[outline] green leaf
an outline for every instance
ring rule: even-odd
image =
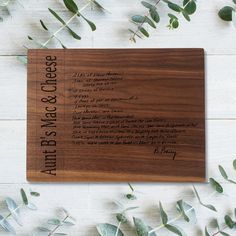
[[[74,38],[78,40],[82,39],[81,38],[78,34],[73,31],[67,24],[66,26],[66,23],[56,12],[49,8],[48,10],[49,10],[52,15],[64,25],[65,25],[69,32],[72,36]],[[63,46],[65,45],[61,44],[63,48],[65,47]]]
[[[168,224],[166,224],[165,227],[166,228],[170,231],[177,235],[181,236],[185,235],[181,229],[176,226]]]
[[[17,205],[14,200],[8,197],[7,197],[5,201],[6,201],[7,206],[11,214],[11,215],[16,222],[21,226],[22,226],[22,221],[21,223],[19,209]]]
[[[224,7],[220,10],[218,14],[221,19],[225,21],[232,21],[232,12],[235,11],[234,8],[233,8],[229,6],[226,6]]]
[[[152,20],[146,16],[145,18],[145,22],[149,24],[151,27],[156,28],[156,27]]]
[[[76,14],[78,11],[78,7],[74,1],[72,0],[63,0],[64,3],[68,10],[71,11],[71,12]]]
[[[45,227],[37,227],[37,231],[38,230],[42,232],[50,232],[50,229],[49,229]]]
[[[95,5],[95,6],[104,11],[106,11],[106,10],[101,4],[94,0],[92,0],[92,3],[96,4]]]
[[[144,23],[145,21],[145,17],[140,15],[134,15],[133,17],[132,15],[132,19],[131,17],[132,21],[133,21],[137,23]]]
[[[126,198],[130,200],[134,200],[138,198],[133,194],[126,194]]]
[[[224,168],[220,165],[218,167],[220,172],[224,179],[228,180],[228,176]]]
[[[187,21],[190,21],[191,20],[188,14],[184,9],[182,12],[182,14]]]
[[[234,4],[236,4],[236,0],[232,0]]]
[[[43,21],[40,19],[40,23],[44,30],[45,29],[47,32],[48,30],[48,29]]]
[[[132,192],[134,192],[134,188],[133,187],[129,182],[128,185]]]
[[[200,204],[205,207],[213,211],[217,212],[216,208],[212,205],[208,204],[204,204],[201,200],[196,188],[194,187],[196,186],[193,186],[194,192]]]
[[[127,219],[125,215],[122,213],[118,213],[117,212],[116,217],[118,221],[119,222],[123,223],[127,223]]]
[[[40,193],[33,191],[31,191],[30,194],[31,196],[38,197],[40,196]]]
[[[96,30],[96,25],[91,21],[84,17],[83,15],[79,14],[77,15],[80,16],[87,22],[93,32],[94,31]]]
[[[160,20],[160,18],[158,12],[157,13],[156,9],[150,9],[149,13],[150,11],[150,15],[154,22],[155,21],[157,24]]]
[[[157,8],[153,5],[145,1],[141,1],[141,3],[142,5],[150,10],[152,9],[156,9]]]
[[[53,225],[61,225],[61,221],[58,219],[49,219],[47,222],[48,224]]]
[[[195,13],[197,7],[195,1],[196,0],[184,0],[183,3],[184,7],[185,5],[184,10],[190,15],[194,13]]]
[[[66,23],[55,11],[50,8],[48,8],[49,12],[59,21],[64,25],[66,25]]]
[[[207,227],[205,227],[205,236],[210,236],[210,235],[208,231]]]
[[[150,226],[146,225],[141,219],[137,218],[134,217],[133,220],[134,222],[137,235],[138,236],[156,236],[155,232],[151,233],[148,232],[151,230]]]
[[[28,205],[29,201],[28,203],[28,199],[27,196],[23,188],[21,188],[20,193],[21,191],[21,196],[24,204],[27,205]]]
[[[168,221],[168,217],[162,206],[161,202],[159,202],[160,213],[161,219],[163,224],[166,225]]]
[[[236,171],[236,158],[233,162],[233,166]]]
[[[102,223],[102,224],[97,225],[97,227],[96,227],[98,232],[100,236],[124,236],[123,232],[114,225],[106,223]],[[118,229],[118,234],[117,232]]]
[[[37,210],[37,209],[36,205],[30,202],[29,202],[27,206],[28,209],[33,210]]]
[[[167,0],[164,0],[164,2],[166,2],[169,8],[174,11],[179,12],[181,12],[183,9],[178,5],[174,3]]]
[[[179,200],[177,203],[177,209],[183,216],[185,221],[189,222],[192,221],[194,223],[196,223],[197,220],[195,211],[193,207],[182,200]]]
[[[219,193],[223,193],[223,188],[217,181],[212,178],[209,179],[209,180],[212,187]]]
[[[16,235],[15,229],[13,227],[1,214],[0,216],[0,224],[5,231],[10,233]]]
[[[236,224],[229,215],[225,215],[224,220],[225,220],[225,224],[231,229],[234,228],[235,224]]]
[[[149,37],[149,33],[142,27],[138,27],[138,28],[141,33],[147,37]]]

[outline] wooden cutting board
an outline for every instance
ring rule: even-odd
[[[46,182],[101,181],[165,181],[201,182],[205,180],[205,114],[204,81],[204,50],[199,49],[53,49],[34,49],[28,51],[27,140],[27,180],[32,181]]]

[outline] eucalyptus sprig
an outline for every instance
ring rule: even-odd
[[[58,35],[62,30],[67,29],[68,33],[75,39],[77,40],[81,40],[81,36],[78,33],[71,29],[70,24],[77,18],[79,18],[83,20],[88,24],[92,31],[96,31],[96,27],[95,23],[85,17],[82,13],[86,8],[92,5],[96,6],[98,8],[103,11],[105,11],[105,8],[98,2],[94,0],[88,0],[86,4],[82,7],[81,8],[76,4],[74,0],[63,0],[65,8],[71,13],[71,17],[67,20],[65,20],[54,10],[50,8],[48,9],[50,13],[55,19],[59,21],[62,26],[54,32],[51,32],[48,27],[42,19],[40,20],[40,24],[43,30],[47,31],[50,35],[50,37],[43,43],[39,42],[38,40],[31,36],[28,36],[28,39],[35,42],[35,44],[41,48],[47,48],[47,45],[54,39],[63,47],[61,48],[66,48],[66,47],[63,42],[62,42],[58,36]]]
[[[181,14],[187,21],[191,20],[190,16],[195,13],[195,12],[197,8],[196,0],[183,0],[182,5],[179,5],[171,1],[167,0],[156,0],[155,4],[150,2],[145,1],[141,1],[141,4],[148,10],[146,14],[144,15],[133,15],[131,18],[132,22],[135,24],[136,28],[135,30],[131,29],[128,30],[132,33],[131,34],[130,40],[134,42],[136,42],[136,37],[141,38],[143,37],[141,36],[149,37],[149,33],[147,27],[145,26],[149,26],[155,29],[160,21],[160,17],[157,8],[160,3],[162,3],[166,4],[169,9],[178,14]],[[169,24],[166,26],[170,29],[175,29],[179,27],[179,20],[178,16],[171,13],[168,13],[169,20]]]
[[[218,14],[221,19],[225,21],[232,22],[235,27],[236,27],[236,0],[232,0],[232,4],[233,2],[234,6],[225,6],[222,8],[220,10]]]
[[[5,216],[4,216],[0,214],[0,225],[4,231],[12,234],[16,235],[16,233],[15,229],[13,225],[9,223],[8,219],[10,218],[14,219],[17,224],[21,226],[22,226],[22,224],[20,216],[20,210],[25,207],[31,210],[37,210],[37,208],[30,200],[23,188],[20,191],[21,196],[22,200],[22,202],[19,206],[12,198],[8,197],[5,200],[9,213]],[[30,195],[35,197],[40,195],[39,193],[30,191]]]
[[[61,232],[61,228],[71,227],[71,226],[75,225],[75,220],[68,212],[68,211],[61,207],[60,212],[62,212],[63,216],[59,218],[58,217],[50,219],[48,219],[46,223],[44,225],[37,227],[37,228],[34,233],[34,236],[39,235],[50,236],[55,235],[53,236],[60,235],[67,235],[67,233],[63,232]]]

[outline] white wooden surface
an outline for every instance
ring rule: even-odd
[[[29,233],[45,219],[53,216],[57,207],[64,207],[74,215],[78,222],[76,226],[69,229],[69,235],[90,236],[97,236],[95,225],[102,222],[116,223],[114,215],[117,209],[111,202],[115,199],[120,199],[128,190],[126,183],[120,184],[27,184],[25,176],[26,154],[26,68],[16,60],[16,56],[27,53],[23,46],[34,47],[27,39],[28,34],[43,42],[48,38],[47,34],[40,29],[39,19],[44,19],[50,29],[56,29],[61,26],[49,15],[47,8],[51,7],[67,17],[68,16],[59,0],[21,0],[24,8],[16,3],[10,5],[11,16],[5,16],[5,20],[0,26],[0,181],[0,212],[4,206],[3,201],[6,196],[10,196],[19,201],[19,190],[22,186],[26,189],[31,188],[40,192],[42,196],[35,201],[39,209],[35,212],[24,211],[23,216],[24,227],[16,227],[19,235],[32,235]],[[218,163],[229,169],[229,174],[236,178],[236,173],[232,168],[232,160],[236,158],[235,144],[236,139],[236,30],[229,24],[219,20],[217,14],[218,9],[226,3],[232,2],[227,0],[198,0],[198,11],[192,18],[191,24],[182,21],[180,29],[171,32],[166,28],[167,22],[164,7],[160,6],[162,21],[157,30],[150,30],[151,34],[150,39],[138,40],[137,44],[132,44],[129,40],[128,27],[132,27],[129,21],[130,15],[144,11],[137,0],[100,0],[112,14],[104,14],[86,9],[83,13],[96,22],[97,31],[91,33],[87,25],[76,21],[72,24],[73,28],[84,37],[79,42],[68,37],[66,33],[61,33],[60,37],[67,47],[84,48],[155,47],[159,48],[168,47],[203,47],[206,51],[206,93],[207,115],[207,171],[209,176],[213,176],[225,185],[226,195],[214,197],[206,201],[214,202],[219,209],[218,215],[221,220],[225,213],[234,208],[236,203],[236,187],[224,182],[217,171]],[[190,226],[181,222],[188,236],[200,236],[202,230],[210,218],[216,214],[198,206],[196,201],[192,199],[191,186],[186,184],[134,184],[135,188],[140,192],[137,204],[142,206],[132,213],[136,216],[141,217],[154,227],[160,225],[157,204],[161,200],[172,218],[177,214],[173,211],[175,201],[184,198],[195,204],[199,219],[197,226]],[[207,199],[211,190],[204,184],[198,186],[202,197]],[[124,228],[125,235],[130,236],[135,235],[131,228],[126,226]],[[160,235],[171,235],[165,231],[160,231]],[[0,235],[6,235],[1,230]],[[51,43],[53,47],[58,46]]]

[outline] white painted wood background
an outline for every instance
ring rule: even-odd
[[[153,227],[160,225],[157,203],[162,200],[164,206],[170,214],[170,218],[174,218],[177,214],[174,208],[174,202],[183,198],[195,205],[198,217],[197,225],[193,226],[180,222],[188,236],[199,236],[210,218],[217,215],[222,222],[224,215],[236,206],[236,186],[224,182],[216,167],[221,164],[229,170],[229,174],[236,179],[236,173],[233,169],[231,163],[236,156],[236,30],[229,24],[221,21],[217,15],[218,10],[226,3],[231,3],[231,0],[198,0],[198,11],[192,18],[191,24],[183,20],[179,29],[175,31],[169,31],[166,27],[167,21],[165,8],[160,3],[160,13],[162,20],[156,30],[150,30],[151,35],[150,39],[140,40],[136,44],[130,43],[127,28],[132,26],[129,19],[132,14],[144,12],[138,0],[99,0],[111,13],[104,14],[88,9],[84,10],[84,14],[94,21],[98,30],[92,33],[86,24],[75,20],[71,26],[83,37],[81,41],[74,40],[65,32],[60,33],[60,37],[67,47],[82,48],[106,48],[153,47],[157,48],[170,47],[201,47],[206,49],[206,77],[207,167],[208,176],[213,176],[225,186],[225,195],[208,198],[212,190],[205,184],[197,185],[203,199],[217,206],[219,213],[217,214],[199,206],[194,198],[189,184],[134,184],[135,188],[142,193],[133,205],[142,205],[130,215],[141,217]],[[22,6],[13,2],[10,6],[11,16],[4,16],[4,21],[0,25],[0,203],[0,213],[4,207],[3,201],[6,196],[10,196],[19,202],[20,200],[19,189],[23,186],[26,190],[30,188],[41,193],[41,197],[34,200],[39,209],[34,212],[24,210],[23,215],[24,228],[16,226],[19,236],[31,235],[32,230],[46,219],[54,216],[57,207],[65,207],[77,220],[77,225],[68,230],[69,235],[90,236],[98,235],[95,228],[96,224],[104,222],[116,223],[114,214],[118,209],[112,204],[112,200],[121,198],[129,189],[125,183],[117,184],[98,184],[94,183],[86,184],[28,184],[26,179],[26,68],[16,59],[16,55],[23,55],[27,53],[23,46],[36,47],[27,40],[27,34],[44,42],[48,39],[47,33],[40,29],[39,19],[43,19],[50,29],[56,30],[61,26],[49,13],[46,8],[50,7],[69,18],[60,0],[21,0]],[[130,226],[124,226],[124,231],[127,236],[135,235]],[[172,235],[162,229],[158,235]],[[0,235],[6,235],[6,233],[0,231]],[[59,46],[52,43],[51,47]],[[81,7],[86,3],[80,2]],[[230,235],[236,235],[235,231]]]

